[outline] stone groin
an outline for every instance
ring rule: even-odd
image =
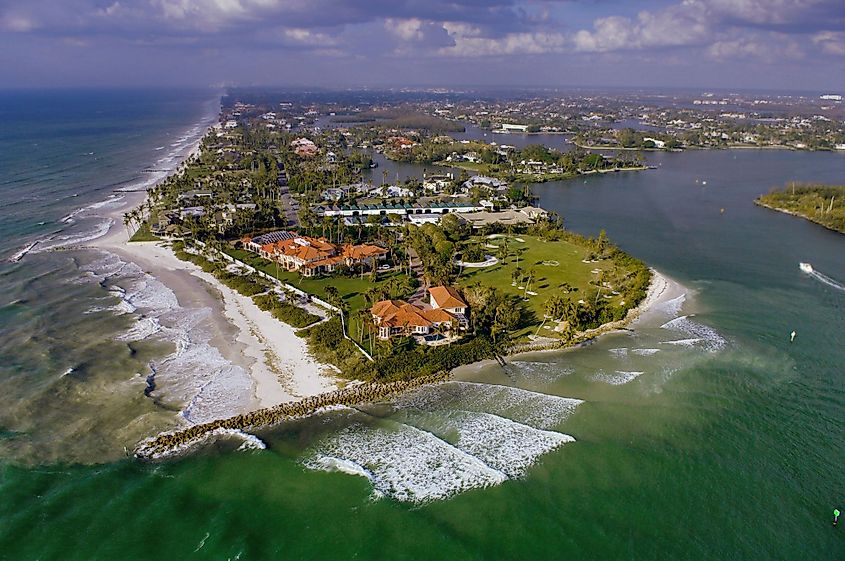
[[[286,403],[227,418],[212,421],[158,434],[139,443],[134,452],[137,458],[148,460],[165,457],[188,447],[223,431],[241,431],[274,425],[287,420],[309,416],[320,410],[336,406],[351,406],[379,401],[396,394],[414,389],[425,385],[448,380],[449,372],[443,372],[438,374],[384,383],[366,382],[351,387],[309,397],[296,402]]]

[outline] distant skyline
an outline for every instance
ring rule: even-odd
[[[845,6],[841,0],[646,0],[638,3],[615,0],[375,0],[360,2],[345,0],[0,0],[0,88],[45,87],[260,85],[338,87],[454,86],[655,87],[845,91]]]

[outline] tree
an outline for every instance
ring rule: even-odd
[[[493,341],[496,342],[499,336],[517,327],[521,319],[521,310],[516,306],[512,305],[512,303],[503,301],[496,306],[490,331]]]

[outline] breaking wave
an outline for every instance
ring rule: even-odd
[[[343,429],[321,442],[303,464],[312,469],[325,470],[327,465],[335,469],[342,466],[359,475],[369,478],[377,495],[387,496],[402,502],[423,503],[446,498],[471,489],[501,484],[508,479],[505,474],[425,431],[406,425],[389,422],[384,428],[357,423]]]
[[[571,436],[545,429],[558,424],[572,413],[580,401],[510,387],[467,382],[449,382],[421,388],[393,400],[391,417],[367,423],[356,421],[314,445],[301,462],[310,469],[341,472],[364,477],[371,481],[376,496],[386,496],[402,502],[422,503],[444,499],[471,489],[493,486],[524,475],[540,457],[575,439]]]
[[[660,328],[685,334],[690,336],[679,340],[661,341],[662,344],[680,345],[687,346],[698,346],[707,350],[713,352],[723,349],[726,345],[727,341],[713,329],[703,324],[693,321],[690,316],[680,316],[662,325]]]
[[[599,371],[594,377],[594,380],[612,385],[624,385],[640,377],[645,372],[639,371],[616,371],[611,374]]]
[[[168,400],[184,404],[181,414],[188,422],[203,422],[246,410],[252,401],[253,380],[243,368],[227,360],[211,342],[212,336],[206,325],[212,310],[205,308],[182,308],[173,291],[133,263],[126,263],[113,253],[103,252],[101,257],[88,265],[89,273],[83,280],[100,284],[112,298],[119,299],[116,305],[106,309],[118,315],[135,315],[135,322],[126,332],[116,335],[115,340],[127,342],[155,339],[171,343],[175,350],[152,366],[157,372],[155,393],[164,395]]]
[[[516,421],[536,428],[547,429],[557,426],[573,414],[582,400],[557,396],[506,386],[467,382],[452,381],[432,386],[423,387],[401,396],[392,403],[399,409],[418,409],[424,411],[452,409],[490,413]]]

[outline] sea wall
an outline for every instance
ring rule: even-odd
[[[298,402],[284,403],[268,408],[163,433],[140,442],[136,448],[134,453],[137,458],[149,460],[168,456],[193,444],[200,442],[217,431],[241,431],[274,425],[286,420],[308,416],[320,410],[335,406],[352,406],[382,400],[392,395],[425,385],[448,380],[449,373],[443,372],[432,375],[385,383],[362,383],[351,387],[306,398]]]

